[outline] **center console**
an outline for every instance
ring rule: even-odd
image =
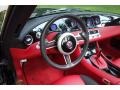
[[[114,76],[119,78],[120,76],[120,71],[119,73],[120,68],[118,68],[114,67],[111,63],[108,62],[107,57],[105,57],[105,56],[102,51],[102,50],[99,45],[98,42],[93,42],[95,43],[90,43],[88,47],[88,49],[85,56],[86,60],[91,64],[97,68],[102,70]],[[92,32],[93,31],[88,32],[90,33],[90,39],[93,38],[100,37],[100,33],[99,35],[98,31]]]
[[[89,33],[89,39],[94,39],[102,36],[100,35],[99,31],[100,30],[92,30],[88,31]]]

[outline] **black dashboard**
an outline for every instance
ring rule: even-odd
[[[44,28],[48,21],[54,17],[55,17],[54,15],[52,16],[48,15],[50,16],[39,17],[31,19],[27,22],[25,26],[19,36],[18,39],[23,42],[25,46],[28,46],[35,42],[40,40],[41,34]],[[81,28],[75,21],[67,18],[62,18],[64,19],[60,19],[54,22],[50,27],[48,31],[48,33],[53,32],[70,32],[78,30],[82,29]],[[99,15],[89,15],[85,16],[86,15],[82,16],[78,16],[85,24],[88,29],[96,28],[100,26],[98,25],[101,25],[101,19]]]

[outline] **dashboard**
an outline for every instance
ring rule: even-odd
[[[51,24],[49,28],[48,33],[55,32],[63,33],[66,32],[71,32],[76,31],[81,29],[81,27],[73,20],[66,18],[62,18],[64,19],[60,19],[56,21],[52,24]],[[26,35],[23,40],[24,44],[29,46],[30,45],[34,42],[38,41],[39,39],[40,41],[41,34],[44,28],[48,21],[45,22],[37,26]]]
[[[22,31],[27,33],[21,33],[21,36],[20,34],[19,38],[23,43],[26,46],[28,46],[35,42],[39,41],[41,36],[41,34],[45,26],[49,20],[49,18],[48,18],[41,19],[42,22],[35,24],[37,25],[32,26],[31,22],[29,25],[29,27],[33,27],[27,30],[29,31],[26,30],[25,32],[24,30]],[[81,30],[81,27],[73,20],[66,18],[62,18],[64,19],[60,19],[54,22],[49,28],[48,33],[55,32],[63,33],[66,32],[71,32],[79,30]],[[99,31],[98,29],[94,31],[90,30],[91,29],[102,27],[105,27],[101,24],[103,24],[102,20],[104,17],[104,21],[105,19],[106,18],[106,22],[108,22],[112,19],[108,18],[102,16],[97,15],[93,15],[91,16],[79,16],[80,20],[81,18],[82,20],[85,24],[89,31],[90,38],[95,37],[100,37]],[[32,22],[36,22],[33,20],[33,21],[31,20]],[[40,19],[36,20],[39,21],[39,20]]]

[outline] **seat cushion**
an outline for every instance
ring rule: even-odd
[[[80,77],[80,75],[69,75],[71,76],[66,76],[60,79],[53,83],[55,85],[84,85],[85,83],[84,82]]]

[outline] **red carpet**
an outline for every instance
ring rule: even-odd
[[[24,65],[24,70],[27,81],[28,84],[49,84],[57,80],[63,76],[63,71],[53,68],[49,65],[41,58],[41,60],[36,59],[32,60],[28,60],[30,61],[28,62]]]

